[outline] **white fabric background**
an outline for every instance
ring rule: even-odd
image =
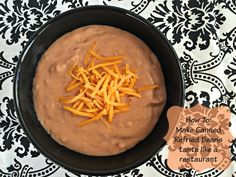
[[[32,0],[27,1],[17,0],[0,1],[0,108],[0,176],[28,176],[51,176],[55,177],[70,176],[75,176],[47,160],[41,155],[37,151],[28,141],[18,123],[12,103],[12,78],[18,58],[25,44],[31,35],[44,23],[49,19],[61,13],[70,9],[86,5],[109,5],[116,6],[130,10],[142,16],[150,21],[159,29],[163,32],[172,44],[180,59],[184,72],[186,87],[186,106],[189,107],[198,102],[207,106],[212,107],[223,105],[228,105],[231,109],[232,115],[231,124],[232,122],[231,131],[235,138],[236,121],[235,117],[236,111],[236,95],[235,91],[236,81],[236,2],[233,0],[175,0],[171,1],[163,0],[76,0],[38,0],[40,1]],[[200,173],[193,170],[175,171],[169,169],[165,162],[167,155],[167,147],[162,148],[153,159],[139,167],[128,172],[114,176],[150,177],[173,176],[179,177],[212,176],[231,177],[236,171],[235,161],[236,159],[236,139],[231,146],[232,158],[232,162],[228,169],[222,172],[217,172],[213,169]],[[207,66],[204,70],[191,68],[190,66],[203,66],[205,62],[211,63],[213,61],[218,61],[213,65]],[[219,82],[211,82],[208,78],[201,79],[195,74],[203,76],[209,76]]]

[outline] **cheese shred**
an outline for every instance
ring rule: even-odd
[[[140,92],[148,90],[152,90],[158,88],[157,84],[143,86],[135,89],[135,85],[138,77],[135,69],[129,69],[131,68],[129,64],[124,64],[125,56],[111,56],[107,57],[101,56],[94,50],[98,42],[93,42],[90,46],[87,52],[83,61],[84,66],[80,66],[75,63],[72,68],[68,70],[68,73],[71,78],[71,80],[65,88],[65,92],[73,92],[74,96],[70,96],[62,97],[58,100],[62,103],[64,109],[70,112],[75,116],[81,116],[87,118],[86,120],[82,121],[78,124],[79,128],[96,121],[100,120],[104,125],[110,129],[113,121],[116,114],[129,111],[131,108],[128,102],[125,101],[124,97],[134,97],[141,98],[142,96]]]

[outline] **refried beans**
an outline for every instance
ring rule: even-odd
[[[101,25],[91,25],[79,28],[71,32],[67,33],[55,41],[46,51],[41,58],[37,67],[33,85],[34,104],[37,116],[42,125],[52,137],[56,141],[62,145],[70,149],[84,154],[98,156],[106,156],[118,154],[127,150],[133,147],[139,142],[143,140],[152,130],[157,122],[165,104],[166,98],[165,83],[161,68],[157,58],[145,43],[130,33],[114,27]],[[82,127],[77,125],[88,118],[80,116],[76,116],[64,109],[62,104],[57,99],[64,94],[68,96],[72,94],[65,91],[65,87],[70,81],[70,76],[66,73],[75,63],[83,68],[84,65],[83,60],[90,45],[93,41],[97,41],[96,50],[100,55],[105,57],[118,55],[125,56],[124,62],[130,65],[130,67],[135,68],[138,78],[135,87],[140,87],[144,85],[157,84],[159,88],[142,91],[142,98],[130,97],[123,98],[128,102],[131,107],[129,111],[115,114],[109,130],[102,121],[96,121]]]

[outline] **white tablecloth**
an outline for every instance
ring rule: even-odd
[[[172,0],[129,0],[37,0],[2,0],[0,3],[0,176],[30,177],[39,176],[67,177],[74,175],[46,159],[34,147],[28,140],[19,124],[13,104],[12,85],[13,76],[17,62],[24,46],[29,38],[40,26],[51,18],[67,10],[87,5],[109,5],[121,7],[134,12],[144,17],[152,23],[165,34],[175,49],[180,59],[184,73],[184,77],[186,88],[186,99],[185,106],[190,107],[198,103],[202,104],[208,107],[215,107],[221,105],[226,105],[230,107],[232,113],[231,124],[231,131],[235,138],[236,134],[236,87],[236,4],[235,0]],[[151,159],[141,166],[126,173],[114,175],[117,177],[172,177],[214,177],[218,176],[223,177],[229,177],[236,173],[236,138],[230,146],[232,163],[225,171],[221,171],[214,169],[209,169],[203,172],[199,173],[192,169],[184,169],[177,171],[170,169],[166,163],[167,153],[167,146],[162,147],[158,153]]]

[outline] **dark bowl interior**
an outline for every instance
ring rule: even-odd
[[[31,141],[41,153],[59,165],[77,174],[82,173],[87,174],[100,175],[113,174],[125,171],[142,164],[154,155],[164,142],[163,138],[167,132],[168,128],[168,122],[166,116],[166,112],[169,107],[175,105],[183,105],[184,90],[182,76],[178,58],[173,49],[166,39],[157,29],[144,19],[128,11],[114,7],[102,6],[90,6],[69,11],[62,14],[51,20],[40,28],[29,41],[22,54],[21,59],[18,64],[14,80],[14,99],[18,117],[25,132]],[[108,25],[120,28],[129,32],[137,36],[147,44],[157,56],[162,67],[165,79],[167,90],[167,102],[159,121],[149,136],[133,148],[125,152],[118,155],[106,157],[97,157],[84,155],[68,149],[60,145],[50,137],[41,125],[36,116],[32,96],[32,83],[37,65],[40,58],[47,48],[58,38],[64,34],[76,28],[92,24],[99,24]]]

